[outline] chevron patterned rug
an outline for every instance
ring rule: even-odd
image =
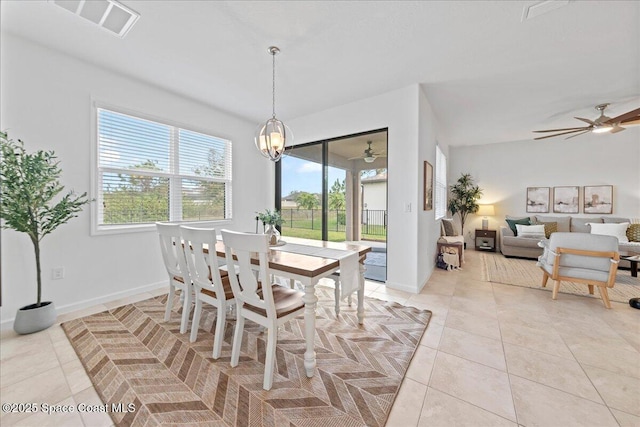
[[[198,340],[190,344],[188,334],[179,334],[180,307],[176,304],[170,322],[162,321],[167,295],[157,297],[64,323],[63,327],[101,399],[106,404],[115,426],[189,425],[226,426],[384,426],[390,410],[416,348],[429,322],[432,312],[369,298],[365,300],[366,317],[364,326],[358,326],[354,307],[342,306],[339,318],[334,314],[333,289],[319,286],[315,341],[317,368],[314,377],[306,378],[303,362],[305,348],[303,317],[294,319],[280,329],[277,350],[277,365],[272,391],[262,390],[266,337],[257,324],[246,321],[240,362],[237,368],[229,367],[234,321],[227,319],[222,357],[217,360],[212,359],[212,332],[215,328],[215,309],[204,305]]]

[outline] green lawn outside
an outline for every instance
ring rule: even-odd
[[[294,228],[288,228],[283,227],[281,233],[284,238],[286,236],[320,240],[322,239],[321,230],[317,229],[317,230]],[[344,232],[328,231],[328,241],[341,242],[346,240]],[[361,234],[362,240],[385,241],[385,237],[386,236]]]

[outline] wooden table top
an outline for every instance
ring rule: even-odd
[[[328,271],[339,268],[339,260],[309,255],[300,254],[271,249],[269,256],[269,268],[276,270],[307,277],[316,277]],[[361,257],[372,250],[370,246],[348,243],[323,241],[290,237],[282,239],[288,243],[333,249],[337,249],[357,251]],[[216,252],[219,257],[225,257],[225,247],[222,241],[218,241],[216,245]],[[258,263],[257,258],[254,263]]]

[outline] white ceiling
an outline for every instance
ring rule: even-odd
[[[614,116],[640,106],[640,1],[572,1],[566,6],[521,23],[523,9],[536,1],[304,2],[121,1],[142,17],[123,40],[47,1],[1,1],[1,30],[5,31],[167,89],[257,122],[271,115],[271,57],[266,50],[269,45],[279,46],[283,52],[276,58],[277,72],[276,113],[281,120],[291,119],[417,83],[421,84],[441,125],[443,136],[452,145],[468,145],[532,139],[531,130],[581,125],[573,116],[596,118],[595,104],[611,101],[607,116]],[[640,126],[625,132],[639,132]]]

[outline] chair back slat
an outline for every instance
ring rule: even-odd
[[[269,248],[267,235],[235,232],[227,230],[221,231],[225,248],[226,261],[228,266],[238,265],[240,280],[230,274],[230,280],[235,298],[244,303],[266,310],[269,317],[275,316],[275,307],[273,301],[268,263],[268,256]],[[262,284],[262,288],[259,292],[258,280],[253,272],[257,266],[259,273],[258,277]],[[258,255],[259,265],[253,266],[251,258]]]
[[[204,229],[185,226],[180,227],[187,266],[190,277],[195,286],[202,289],[213,290],[218,298],[224,299],[224,290],[219,271],[219,266],[215,250],[215,245],[217,240],[215,228],[210,228]],[[213,248],[205,252],[205,249]]]
[[[550,234],[549,247],[552,251],[556,252],[558,248],[569,248],[597,252],[618,252],[618,239],[612,236],[598,235],[588,233],[570,232],[558,232]],[[564,267],[579,268],[609,272],[611,263],[608,258],[571,254],[563,254],[560,258],[560,267]]]
[[[186,282],[187,269],[186,262],[182,248],[182,243],[179,224],[161,223],[156,223],[157,230],[159,235],[160,246],[165,266],[169,275],[183,278]]]

